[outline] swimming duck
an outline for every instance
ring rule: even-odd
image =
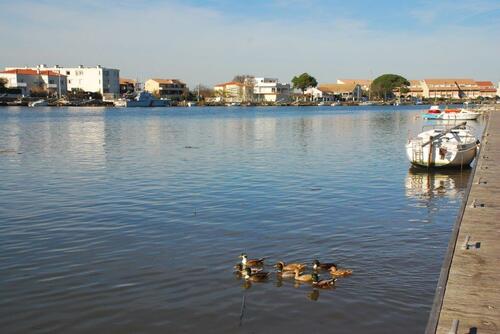
[[[334,286],[337,279],[335,278],[330,279],[326,280],[320,280],[318,275],[317,273],[313,273],[312,276],[312,284],[314,287],[321,288],[330,288]]]
[[[336,266],[332,266],[329,271],[332,277],[343,277],[347,276],[352,275],[353,271],[350,269],[345,269],[337,268]]]
[[[239,263],[235,265],[234,268],[236,271],[237,272],[241,274],[244,274],[244,271],[245,267],[240,263]],[[254,268],[250,268],[252,273],[255,273],[260,272],[264,269],[260,268],[258,268],[252,267]]]
[[[263,266],[264,264],[264,262],[265,258],[255,259],[248,259],[247,254],[243,253],[240,256],[241,260],[241,264],[245,267],[253,267],[258,266],[256,267]]]
[[[313,279],[311,274],[302,274],[301,276],[299,269],[295,269],[294,273],[296,274],[294,276],[295,280],[302,282],[312,282]]]
[[[247,267],[244,271],[244,276],[245,280],[259,281],[263,281],[267,279],[269,276],[269,272],[265,272],[261,271],[252,273],[252,269]]]
[[[320,263],[316,258],[313,262],[313,270],[327,270],[336,265],[335,263]]]
[[[286,264],[282,261],[278,261],[274,267],[279,271],[283,272],[288,271],[295,271],[293,270],[298,269],[301,271],[307,267],[306,264],[296,263],[292,263]]]
[[[295,276],[295,272],[293,271],[278,271],[276,274],[278,278],[294,278]],[[300,275],[303,272],[299,272]]]

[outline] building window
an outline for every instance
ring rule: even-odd
[[[66,75],[70,75],[70,71],[66,71]]]

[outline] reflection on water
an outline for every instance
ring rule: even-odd
[[[431,199],[437,196],[445,196],[454,199],[456,199],[466,187],[472,170],[471,168],[460,169],[430,170],[411,167],[408,171],[405,184],[406,188],[406,195],[409,197],[424,199]]]
[[[420,131],[423,121],[415,118],[422,110],[405,107],[335,108],[290,108],[178,108],[152,109],[46,108],[39,112],[29,108],[0,108],[0,328],[7,333],[181,333],[210,333],[329,332],[333,328],[342,333],[423,333],[449,235],[462,198],[467,176],[409,173],[404,147],[408,134]],[[315,258],[355,270],[356,275],[338,281],[335,290],[313,290],[310,284],[298,284],[288,279],[249,284],[232,275],[234,262],[243,251],[251,257],[267,257],[268,264],[280,261],[310,263]]]

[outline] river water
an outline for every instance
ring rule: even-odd
[[[220,108],[104,109],[98,108],[8,108],[0,108],[0,327],[3,333],[220,333],[324,332],[347,333],[422,333],[425,328],[446,247],[471,171],[430,173],[410,170],[403,148],[409,135],[420,132],[423,122],[416,107]],[[291,280],[277,280],[274,274],[268,282],[247,284],[231,273],[241,251],[253,258],[266,256],[268,265],[279,261],[334,261],[355,272],[351,277],[339,279],[334,290],[316,290],[307,284],[297,285]],[[481,121],[473,125],[480,131]]]

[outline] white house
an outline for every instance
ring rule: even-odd
[[[103,95],[108,94],[116,95],[118,96],[120,92],[119,75],[119,70],[117,69],[106,68],[99,65],[94,67],[86,67],[82,65],[75,67],[61,67],[57,65],[50,67],[46,65],[38,65],[37,67],[25,68],[23,69],[28,69],[45,71],[49,70],[58,73],[67,77],[67,87],[68,91],[75,90],[82,90],[86,92],[90,92],[99,93]],[[6,70],[13,69],[21,69],[14,67],[10,67]]]
[[[267,78],[262,77],[254,79],[254,99],[258,102],[286,102],[290,100],[291,93],[290,84],[283,84],[278,82],[278,79],[272,78]]]
[[[27,96],[38,93],[59,96],[65,95],[67,92],[67,80],[66,76],[49,70],[19,69],[7,69],[4,71],[0,72],[0,78],[6,79],[6,87],[11,88],[16,88],[20,89],[22,94]]]
[[[314,87],[310,87],[304,91],[304,95],[309,96],[312,101],[321,102],[319,101],[326,102],[332,102],[336,100],[336,98],[334,94],[329,91],[320,89],[321,88]]]

